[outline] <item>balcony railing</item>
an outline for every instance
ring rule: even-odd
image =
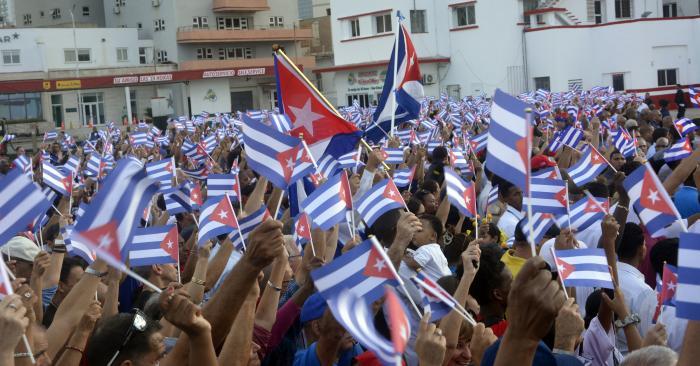
[[[179,27],[177,33],[177,43],[211,43],[234,42],[284,41],[291,41],[312,40],[312,33],[311,29],[300,29],[296,27],[258,27],[246,29],[227,29],[205,28],[198,28],[190,26]]]
[[[266,10],[270,9],[268,5],[267,0],[213,0],[212,10],[215,12],[253,12]]]
[[[272,67],[274,62],[272,57],[268,57],[264,58],[238,59],[219,60],[211,59],[193,60],[181,61],[179,64],[179,70],[208,70],[234,68],[257,68]],[[315,67],[315,57],[311,56],[306,56],[294,57],[293,55],[289,55],[293,62],[305,69],[311,69]]]

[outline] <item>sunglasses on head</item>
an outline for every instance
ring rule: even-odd
[[[138,309],[134,309],[133,312],[134,312],[132,317],[130,326],[122,338],[123,340],[119,347],[106,366],[111,366],[114,361],[118,356],[121,351],[131,339],[134,334],[137,330],[140,333],[144,332],[148,324],[147,320],[147,316],[142,311]]]

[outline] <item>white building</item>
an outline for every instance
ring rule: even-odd
[[[49,1],[43,0],[5,0],[11,9],[13,20],[11,24],[17,27],[71,27],[74,19],[77,27],[105,27],[105,16],[103,4],[103,0],[53,0]]]
[[[700,13],[698,0],[522,0],[510,2],[506,7],[502,1],[371,0],[353,1],[331,0],[332,28],[335,65],[318,69],[314,72],[334,74],[335,83],[323,85],[329,94],[336,94],[338,104],[345,105],[357,98],[362,105],[378,101],[393,44],[397,9],[406,17],[404,24],[411,32],[419,57],[426,95],[435,95],[443,91],[455,97],[485,92],[489,96],[497,87],[514,94],[540,87],[558,91],[580,86],[586,89],[598,85],[613,85],[616,89],[637,92],[648,92],[671,99],[668,95],[675,93],[675,84],[692,85],[700,83]]]
[[[186,84],[184,93],[189,96],[188,104],[193,113],[204,111],[219,112],[274,107],[276,103],[276,91],[273,72],[272,44],[279,44],[296,63],[306,70],[315,67],[315,57],[305,56],[299,45],[300,41],[311,40],[311,29],[299,29],[297,1],[281,0],[171,0],[112,1],[105,0],[107,26],[137,28],[142,32],[142,36],[153,40],[156,47],[156,63],[176,63],[178,70],[233,70],[242,68],[254,70],[240,77],[211,80],[192,80]]]
[[[151,108],[150,100],[158,94],[154,87],[139,87],[127,91],[131,102],[127,109],[124,88],[113,88],[112,80],[115,75],[131,75],[154,71],[154,66],[142,61],[149,60],[138,57],[140,53],[153,48],[152,41],[138,39],[137,29],[79,28],[75,29],[75,43],[73,30],[69,28],[20,28],[16,29],[0,29],[0,57],[0,118],[10,121],[47,121],[59,127],[63,122],[67,128],[76,128],[90,123],[102,124],[108,121],[121,121],[127,114],[128,108],[135,114],[144,115],[147,108]]]

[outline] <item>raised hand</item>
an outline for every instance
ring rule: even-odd
[[[442,334],[442,330],[432,323],[429,323],[430,316],[430,312],[427,312],[422,318],[419,327],[415,349],[419,359],[419,364],[422,366],[437,366],[441,365],[445,356],[446,346],[446,339]]]
[[[581,335],[584,329],[584,321],[578,310],[578,305],[574,303],[574,298],[569,298],[561,308],[555,322],[555,334],[556,336],[554,346],[556,348],[562,349],[573,352],[577,343],[580,341]]]
[[[203,316],[201,310],[198,306],[191,302],[186,293],[180,286],[177,290],[174,286],[169,286],[160,296],[160,306],[165,319],[184,332],[189,335],[200,335],[211,331],[211,325]]]
[[[472,364],[479,365],[487,348],[497,341],[497,337],[495,336],[491,328],[486,328],[483,323],[477,323],[473,330],[471,341],[469,345],[470,350],[472,355]]]
[[[245,260],[257,269],[261,269],[270,264],[284,250],[284,242],[283,235],[281,230],[283,226],[281,222],[274,220],[267,220],[262,223],[250,234],[248,244],[247,251],[241,260]]]
[[[0,304],[0,335],[0,354],[8,352],[12,352],[29,324],[29,320],[25,315],[27,311],[21,300],[19,295],[13,294],[4,297]]]

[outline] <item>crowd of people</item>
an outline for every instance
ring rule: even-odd
[[[390,210],[366,227],[358,216],[354,229],[343,222],[326,231],[314,226],[309,243],[297,245],[292,196],[271,185],[267,177],[249,167],[245,147],[235,134],[216,134],[221,118],[210,116],[188,131],[172,120],[164,134],[168,142],[149,147],[135,145],[128,136],[140,128],[136,125],[89,135],[86,145],[60,132],[57,140],[31,155],[17,148],[16,157],[0,159],[0,174],[20,168],[22,155],[31,163],[28,170],[36,183],[42,185],[42,164],[64,166],[72,156],[79,158],[75,187],[69,195],[55,197],[44,223],[26,230],[0,246],[12,288],[8,289],[0,282],[0,365],[45,365],[136,366],[147,365],[374,365],[382,363],[364,339],[355,339],[317,290],[312,273],[347,254],[371,235],[379,241],[407,290],[397,291],[410,323],[410,336],[398,362],[407,365],[693,365],[700,356],[700,322],[677,318],[673,304],[659,307],[657,284],[666,264],[678,264],[679,230],[668,229],[662,237],[652,237],[631,206],[623,180],[646,161],[654,168],[690,232],[700,215],[697,187],[700,183],[700,130],[681,136],[666,105],[613,94],[608,100],[595,100],[601,111],[571,115],[562,107],[551,107],[549,115],[536,115],[531,158],[532,173],[553,168],[566,179],[568,169],[583,157],[583,145],[595,146],[611,165],[580,188],[568,180],[567,200],[572,204],[587,194],[610,201],[611,211],[582,231],[552,225],[537,243],[530,242],[522,189],[489,170],[484,151],[464,151],[469,167],[458,172],[475,186],[478,216],[469,219],[448,201],[444,170],[455,168],[450,148],[468,146],[468,137],[488,131],[487,117],[459,125],[438,118],[452,103],[441,98],[425,102],[423,115],[436,126],[404,123],[398,129],[413,128],[417,134],[433,127],[436,147],[388,136],[383,146],[404,149],[401,164],[387,164],[380,145],[364,147],[354,167],[346,168],[352,195],[356,200],[396,170],[413,168],[409,184],[400,190],[406,207]],[[97,258],[91,261],[73,254],[66,229],[100,190],[98,178],[84,174],[90,153],[111,154],[115,163],[130,156],[144,164],[174,157],[174,181],[201,183],[202,196],[207,197],[206,179],[196,180],[188,173],[198,168],[183,152],[183,143],[202,140],[212,132],[218,136],[206,164],[208,173],[229,173],[234,165],[241,193],[231,206],[240,220],[266,207],[274,217],[260,222],[247,237],[244,251],[234,246],[235,234],[223,234],[198,246],[199,211],[169,214],[163,194],[156,195],[140,223],[144,228],[176,223],[179,262],[132,267],[133,271],[159,289],[160,293]],[[603,248],[615,288],[563,287],[552,250]],[[435,320],[422,291],[409,280],[420,272],[433,280],[460,305]],[[371,309],[377,336],[397,343],[382,297]],[[578,144],[551,151],[552,136],[573,125],[585,134]],[[611,141],[610,121],[635,138],[634,153],[626,157]],[[685,138],[692,144],[693,153],[679,161],[664,160],[664,151]],[[573,97],[569,102],[585,110],[583,98]],[[535,109],[542,110],[544,101],[534,98]]]

